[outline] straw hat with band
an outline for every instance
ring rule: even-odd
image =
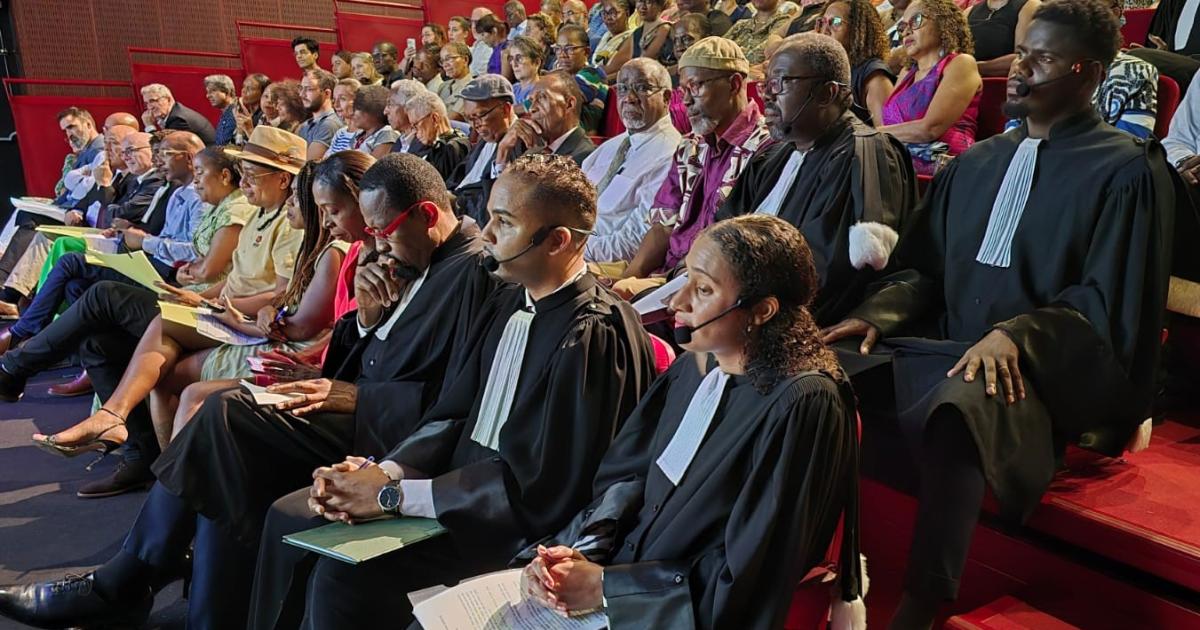
[[[235,159],[258,164],[296,175],[307,160],[307,142],[302,138],[285,130],[263,125],[255,127],[246,144],[239,149],[226,149],[225,153]]]

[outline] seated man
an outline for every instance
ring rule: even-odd
[[[915,174],[907,151],[900,142],[861,123],[848,109],[851,103],[849,59],[843,47],[831,37],[811,32],[788,37],[770,59],[762,89],[766,124],[777,144],[765,148],[752,158],[717,215],[718,220],[749,213],[777,215],[800,229],[813,252],[820,280],[819,293],[810,308],[819,326],[836,323],[863,298],[865,289],[885,267],[904,221],[916,205]]]
[[[475,78],[463,91],[464,114],[479,140],[447,181],[448,188],[453,192],[455,210],[458,215],[472,218],[478,225],[485,225],[488,219],[486,205],[495,178],[494,159],[497,152],[497,145],[516,121],[513,111],[514,94],[511,83],[501,75],[486,74]]]
[[[206,146],[214,143],[216,131],[206,117],[176,101],[171,92],[165,85],[155,83],[141,87],[141,94],[146,110],[142,115],[146,131],[178,130],[191,132],[198,136]]]
[[[1197,26],[1199,16],[1195,0],[1163,0],[1158,3],[1151,21],[1146,42],[1133,42],[1133,47],[1128,53],[1155,65],[1161,74],[1171,77],[1180,85],[1181,89],[1186,90],[1200,66],[1200,30]]]
[[[649,228],[635,256],[614,288],[619,294],[630,297],[665,281],[665,276],[682,262],[697,234],[715,220],[716,213],[754,154],[771,139],[758,105],[747,99],[746,87],[749,64],[737,44],[721,37],[708,37],[689,47],[679,60],[680,85],[693,131],[684,137],[674,154],[672,166],[652,205]]]
[[[300,82],[300,90],[301,102],[311,116],[298,127],[297,134],[305,140],[308,146],[308,161],[318,161],[325,156],[331,145],[334,136],[344,124],[334,110],[333,92],[337,84],[337,80],[332,73],[319,68],[315,68],[306,72]]]
[[[423,91],[409,98],[405,104],[406,116],[412,123],[415,139],[420,144],[420,148],[411,152],[433,165],[444,180],[448,179],[458,166],[462,163],[470,149],[470,142],[464,134],[451,127],[445,105],[435,93]]]
[[[410,98],[426,90],[419,81],[402,79],[396,82],[390,87],[391,93],[384,111],[388,124],[399,136],[392,146],[391,153],[410,153],[420,149],[420,142],[416,140],[413,126],[407,115],[405,105]]]
[[[580,114],[584,97],[575,81],[566,72],[556,71],[541,76],[534,85],[531,95],[532,107],[528,117],[519,119],[511,126],[497,147],[494,160],[498,169],[527,152],[540,153],[551,153],[569,157],[579,164],[595,150],[595,146],[580,125]]]
[[[553,50],[556,57],[555,69],[567,72],[574,77],[583,96],[580,120],[585,131],[589,134],[598,133],[603,123],[609,88],[605,74],[603,69],[588,64],[592,54],[586,29],[575,25],[565,25],[558,31],[557,42]]]
[[[165,224],[160,234],[156,235],[128,223],[119,232],[128,251],[144,250],[157,271],[167,281],[172,280],[176,264],[189,262],[196,257],[191,235],[201,220],[205,206],[192,185],[194,174],[193,157],[205,148],[199,138],[190,132],[171,132],[159,145],[161,172],[174,189],[166,202]],[[53,319],[64,299],[70,303],[95,283],[104,280],[131,283],[135,282],[116,270],[88,264],[84,252],[73,252],[60,258],[29,306],[14,325],[0,334],[0,344],[5,350],[37,334]]]
[[[855,352],[840,353],[864,405],[893,399],[901,433],[919,453],[919,505],[903,599],[891,628],[930,628],[942,601],[954,599],[986,488],[991,487],[1004,520],[1020,523],[1030,515],[1055,474],[1057,457],[1068,442],[1117,457],[1150,411],[1172,255],[1171,236],[1180,196],[1159,144],[1139,140],[1104,123],[1090,101],[1120,45],[1119,25],[1102,0],[1048,0],[1036,13],[1011,71],[1006,112],[1026,119],[1019,129],[987,139],[951,162],[935,179],[896,253],[898,272],[885,278],[882,288],[826,333],[826,343],[852,336]],[[865,356],[881,340],[891,352]],[[1027,92],[1018,86],[1040,83],[1043,87]],[[882,421],[864,408],[867,423]]]
[[[1104,120],[1117,128],[1141,138],[1148,138],[1153,133],[1156,122],[1159,71],[1151,64],[1123,51],[1118,53],[1112,64],[1108,68],[1104,79],[1093,97],[1093,105]],[[1119,20],[1124,10],[1124,0],[1108,0],[1109,8]],[[1006,130],[1019,126],[1020,120],[1010,120],[1006,125]]]
[[[273,610],[290,592],[282,612],[290,625],[305,607],[306,628],[350,628],[361,622],[384,619],[396,627],[406,627],[412,612],[403,593],[503,567],[522,546],[557,529],[589,499],[592,475],[608,445],[653,377],[653,352],[634,310],[598,284],[585,268],[582,242],[595,221],[594,188],[571,161],[561,156],[530,155],[513,162],[498,179],[488,205],[492,218],[483,234],[499,277],[519,283],[496,292],[481,314],[467,344],[470,354],[414,434],[396,445],[377,465],[361,467],[362,457],[316,470],[316,495],[307,488],[277,501],[268,517],[256,575],[255,600],[261,610]],[[355,566],[317,559],[304,596],[306,563],[279,542],[282,534],[316,526],[321,519],[354,521],[382,515],[386,512],[438,519],[450,534]],[[251,627],[269,627],[281,617],[273,613]]]
[[[236,90],[232,78],[224,74],[215,74],[204,77],[204,83],[206,98],[213,107],[221,112],[215,129],[214,144],[221,146],[232,144],[237,130],[235,113],[238,107]]]
[[[649,226],[648,217],[654,197],[668,173],[673,155],[681,137],[668,116],[668,102],[672,83],[666,69],[654,59],[638,58],[626,63],[619,72],[615,86],[618,95],[617,108],[627,131],[602,143],[582,164],[583,171],[598,188],[596,232],[586,241],[585,258],[591,263],[616,263],[603,271],[605,275],[619,277],[626,263],[633,258]]]
[[[411,76],[407,77],[420,82],[430,91],[437,94],[444,80],[441,75],[440,46],[434,44],[423,47],[419,50],[410,70]]]
[[[746,216],[715,224],[701,233],[688,257],[690,280],[671,300],[690,354],[679,358],[639,404],[599,466],[592,503],[559,533],[527,548],[519,560],[530,561],[523,576],[526,596],[565,613],[602,608],[611,628],[782,628],[797,582],[825,560],[840,518],[845,515],[847,536],[840,547],[841,600],[858,598],[857,517],[857,427],[854,396],[832,350],[819,343],[819,332],[806,308],[819,290],[813,257],[796,228],[772,216]]]

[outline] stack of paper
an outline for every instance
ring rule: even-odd
[[[448,531],[434,519],[411,517],[381,519],[352,525],[341,523],[333,523],[283,537],[283,542],[352,564],[356,564],[443,534]]]
[[[210,309],[202,307],[193,307],[165,301],[159,301],[159,307],[163,320],[195,329],[197,333],[224,344],[231,345],[256,345],[269,341],[264,337],[248,335],[229,326],[215,317]]]
[[[299,398],[299,394],[281,394],[268,392],[265,387],[260,386],[244,379],[240,383],[242,388],[252,395],[255,403],[261,406],[272,406],[293,399]]]
[[[656,321],[663,318],[656,315],[665,315],[669,303],[672,297],[686,284],[688,277],[686,273],[681,273],[680,275],[633,303],[633,307],[642,317],[643,323],[652,323],[646,320]]]
[[[138,251],[128,254],[107,254],[89,251],[86,255],[86,261],[90,264],[107,267],[116,270],[139,284],[161,294],[167,292],[155,285],[163,280],[152,265],[144,252]]]
[[[566,618],[549,609],[522,598],[520,586],[521,568],[486,575],[466,581],[423,600],[415,605],[414,614],[425,630],[596,630],[607,627],[607,618],[598,612]]]
[[[16,209],[53,218],[61,222],[65,220],[65,211],[61,208],[54,205],[48,199],[33,197],[13,197],[9,200]]]

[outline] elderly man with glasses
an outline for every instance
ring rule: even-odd
[[[619,276],[626,263],[633,258],[649,226],[647,218],[656,194],[670,169],[672,157],[682,137],[672,124],[668,112],[671,81],[667,70],[654,59],[639,58],[626,63],[619,72],[614,87],[618,94],[617,109],[627,131],[602,143],[582,164],[584,172],[597,187],[598,198],[596,226],[585,247],[585,257],[589,262],[614,264],[596,266],[604,275]]]
[[[484,74],[472,80],[462,92],[465,118],[479,140],[456,170],[447,180],[447,187],[453,192],[455,211],[461,216],[470,217],[481,226],[486,225],[488,218],[486,206],[496,174],[494,166],[498,143],[503,139],[517,119],[514,112],[514,94],[512,84],[500,74]]]

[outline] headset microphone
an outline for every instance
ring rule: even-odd
[[[529,244],[517,254],[507,258],[501,259],[497,259],[493,256],[487,256],[481,263],[485,270],[491,273],[495,273],[499,268],[501,264],[510,262],[519,258],[545,241],[557,226],[542,226],[533,236]]]
[[[1023,98],[1028,96],[1036,89],[1055,83],[1062,81],[1077,75],[1081,72],[1081,65],[1077,63],[1071,66],[1071,71],[1058,77],[1037,83],[1028,83],[1022,80],[1018,84],[1014,90],[1017,96]]]
[[[673,329],[673,337],[676,344],[682,346],[688,344],[692,341],[692,336],[695,332],[708,325],[720,319],[743,305],[744,299],[738,299],[735,303],[714,317],[695,327],[680,326]]]
[[[780,129],[782,136],[790,135],[793,128],[794,124],[807,108],[815,95],[814,90],[810,89],[809,94],[806,100],[799,110],[789,118],[787,122]]]

